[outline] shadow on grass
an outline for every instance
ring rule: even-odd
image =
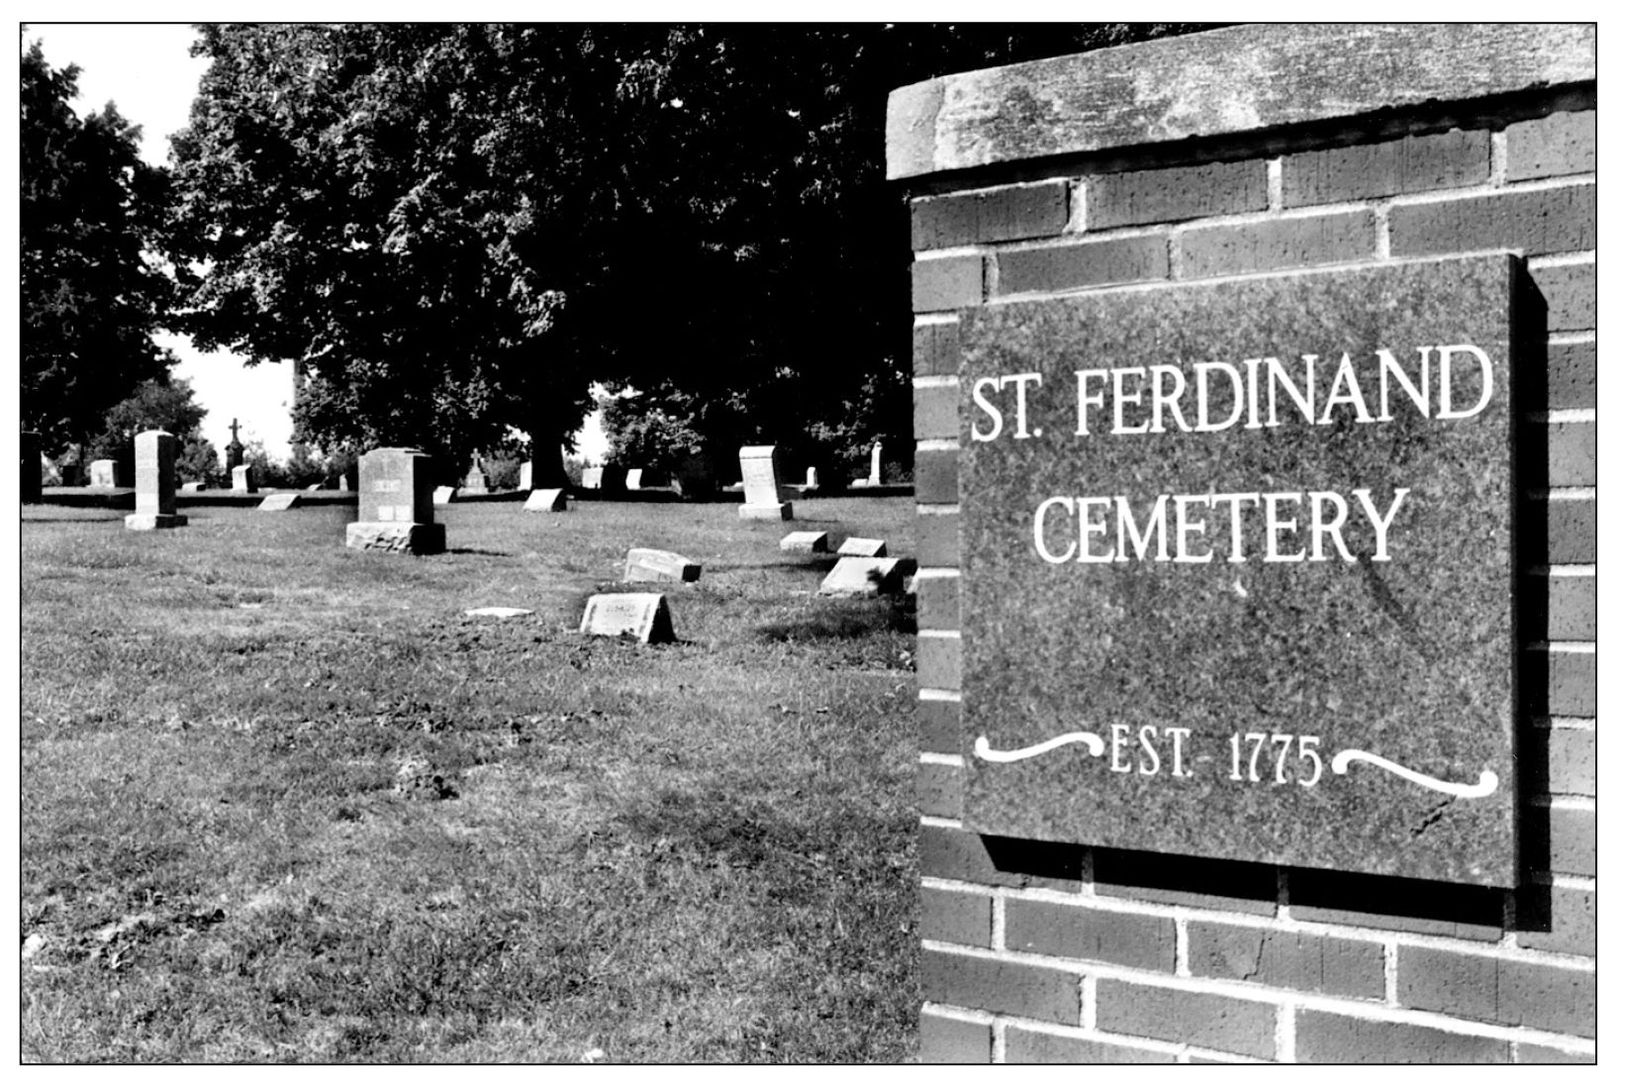
[[[450,555],[470,555],[500,558],[513,558],[513,553],[478,549],[456,548],[450,548],[445,551]]]
[[[794,619],[763,625],[756,630],[760,637],[773,642],[805,642],[827,639],[849,639],[890,631],[913,635],[916,630],[916,609],[912,596],[886,596],[872,599],[852,598],[823,599],[809,608],[806,614]]]
[[[739,563],[705,564],[705,572],[712,574],[720,574],[737,571],[756,571],[777,569],[815,571],[826,574],[837,561],[834,555],[810,560],[804,559],[748,563]]]
[[[24,525],[44,523],[72,523],[77,524],[100,523],[122,523],[123,516],[112,516],[100,518],[89,518],[79,515],[71,516],[43,516],[25,517],[20,520]]]

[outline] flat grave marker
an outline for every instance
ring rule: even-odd
[[[848,537],[837,550],[837,556],[848,557],[887,557],[887,546],[885,540]]]
[[[263,499],[257,509],[263,511],[284,511],[299,506],[301,498],[299,493],[287,492],[283,493],[270,494]]]
[[[569,502],[566,490],[559,488],[557,489],[538,489],[531,491],[523,507],[524,511],[561,512],[568,510]]]
[[[592,595],[588,600],[579,629],[580,634],[616,637],[629,637],[641,643],[656,643],[676,641],[666,597],[658,593],[616,593]]]
[[[701,574],[701,565],[679,554],[664,550],[644,548],[633,548],[628,551],[623,576],[623,582],[648,581],[677,581],[687,583],[697,581]]]
[[[897,592],[902,588],[905,578],[905,561],[900,558],[845,556],[839,559],[821,582],[818,592],[821,596],[873,596]]]
[[[779,546],[782,551],[809,554],[820,554],[828,552],[828,531],[796,531],[785,535],[781,540]]]

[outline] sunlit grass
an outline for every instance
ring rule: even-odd
[[[24,509],[22,613],[22,937],[34,946],[22,972],[24,1057],[40,1061],[577,1061],[596,1048],[606,1061],[896,1061],[911,1057],[918,995],[914,974],[912,604],[907,598],[836,602],[814,596],[823,564],[779,552],[778,537],[797,527],[881,537],[906,556],[913,545],[909,500],[803,501],[794,524],[741,524],[730,505],[580,503],[564,515],[526,515],[517,504],[459,504],[443,511],[450,554],[415,560],[344,549],[345,508],[305,508],[277,516],[239,509],[196,509],[184,531],[127,533],[113,511]],[[668,587],[679,644],[648,648],[574,633],[587,596],[619,584],[625,549],[639,545],[676,550],[706,565],[700,583]],[[465,608],[516,605],[536,614],[507,620],[469,619]]]

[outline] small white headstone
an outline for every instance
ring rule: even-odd
[[[604,468],[600,466],[584,467],[582,474],[581,489],[600,489],[603,482]]]
[[[595,594],[588,599],[579,631],[583,634],[633,638],[642,643],[656,643],[676,640],[665,596],[657,593]]]
[[[524,491],[528,491],[532,490],[534,466],[531,461],[525,461],[520,464],[518,482],[518,488]]]
[[[799,531],[787,534],[781,540],[779,548],[783,551],[809,554],[828,553],[828,532]]]
[[[300,495],[296,493],[280,493],[269,495],[263,499],[257,510],[268,511],[282,511],[298,506],[300,502]]]
[[[848,537],[837,550],[837,555],[844,557],[885,557],[887,553],[887,547],[884,540]]]
[[[89,469],[89,484],[93,487],[116,487],[115,462],[110,459],[99,459],[91,461]]]
[[[251,494],[257,492],[257,485],[253,477],[251,467],[247,464],[232,468],[232,483],[233,492]]]
[[[879,487],[882,483],[882,465],[881,461],[882,445],[878,440],[873,446],[871,455],[870,468],[867,484],[872,487]]]
[[[568,497],[564,489],[538,489],[531,492],[524,505],[525,511],[562,512],[568,510]]]
[[[491,606],[465,610],[465,616],[483,616],[499,618],[509,618],[515,616],[530,614],[533,610],[513,607]]]
[[[871,557],[842,557],[820,584],[819,594],[825,596],[867,596],[898,591],[903,581],[902,560],[897,558]]]
[[[630,491],[642,490],[642,482],[643,468],[632,468],[627,471],[626,484],[626,489]]]
[[[635,548],[628,551],[623,578],[623,582],[672,580],[684,582],[695,582],[701,575],[701,565],[678,554],[663,550],[643,548]]]
[[[806,471],[804,487],[807,490],[817,490],[819,487],[819,481],[818,472],[816,467],[808,467]]]
[[[432,493],[432,502],[436,505],[445,505],[450,503],[456,498],[457,488],[448,486],[437,486]]]
[[[183,483],[180,488],[180,492],[192,493],[201,492],[203,489],[203,483],[199,481],[194,481]]]

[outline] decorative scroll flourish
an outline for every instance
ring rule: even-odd
[[[1099,757],[1105,753],[1105,742],[1098,736],[1089,732],[1078,731],[1067,733],[1028,747],[1011,750],[992,750],[986,736],[979,736],[974,743],[974,754],[982,760],[994,762],[1013,762],[1027,759],[1075,742],[1081,742],[1087,745],[1092,756]]]
[[[1431,790],[1464,798],[1479,798],[1489,796],[1497,789],[1499,782],[1495,773],[1489,770],[1482,771],[1477,785],[1444,781],[1431,777],[1369,752],[1355,749],[1346,749],[1335,755],[1331,763],[1332,772],[1344,776],[1351,761],[1363,761],[1379,767]]]

